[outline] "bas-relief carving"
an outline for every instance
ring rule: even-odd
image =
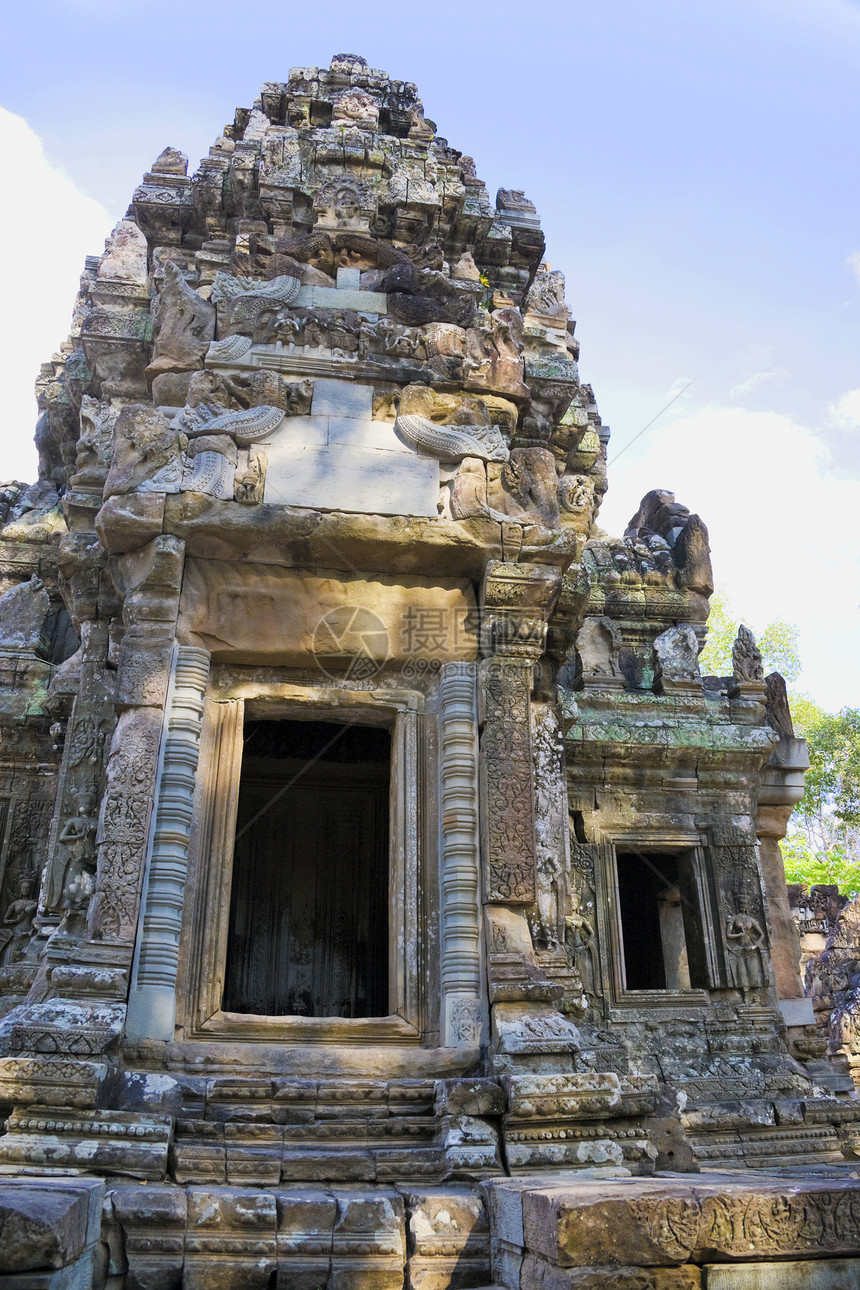
[[[97,836],[98,856],[94,893],[89,909],[88,932],[92,939],[131,943],[136,928],[141,874],[145,855],[161,731],[161,714],[160,710],[140,708],[122,713],[118,721],[107,766],[107,781]]]
[[[0,927],[0,965],[7,966],[17,962],[25,957],[31,941],[35,916],[38,905],[34,896],[35,886],[35,877],[25,871],[20,875],[16,897],[10,904],[3,915]]]
[[[568,816],[563,749],[561,732],[556,714],[550,705],[532,705],[532,746],[536,800],[536,888],[538,940],[542,948],[555,951],[566,940],[565,915],[569,900],[568,887],[569,862],[567,838]]]
[[[727,917],[725,932],[727,951],[727,965],[730,984],[740,989],[744,995],[767,984],[765,935],[759,923],[749,912],[750,904],[749,897],[741,890],[736,897],[737,910]]]
[[[704,1194],[665,1198],[655,1197],[632,1202],[629,1215],[640,1225],[654,1246],[671,1264],[716,1255],[748,1258],[752,1251],[759,1257],[800,1255],[855,1248],[860,1237],[860,1204],[855,1193],[823,1190],[775,1192],[762,1189],[762,1193],[746,1196]]]
[[[570,912],[564,917],[564,943],[567,954],[577,971],[584,995],[591,1005],[595,1002],[599,991],[599,975],[597,955],[596,935],[593,922],[582,908],[582,896],[575,886],[570,893]]]
[[[516,904],[531,903],[535,897],[535,851],[534,810],[529,727],[529,697],[532,663],[498,658],[482,665],[482,684],[484,696],[484,728],[481,740],[482,792],[485,813],[484,900]]]

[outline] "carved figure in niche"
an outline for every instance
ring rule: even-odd
[[[193,371],[201,367],[209,344],[215,336],[216,310],[214,305],[200,296],[186,281],[180,269],[171,259],[164,264],[162,287],[153,307],[156,323],[153,360],[145,373],[150,382],[162,372]]]
[[[512,450],[508,461],[501,471],[490,471],[488,478],[488,499],[493,508],[514,519],[545,526],[554,526],[558,521],[557,477],[553,455],[550,450],[539,448],[517,448]]]
[[[523,381],[523,360],[521,352],[523,333],[523,320],[516,308],[493,311],[489,327],[469,328],[466,334],[466,388],[491,390],[518,398],[528,398],[529,392]]]
[[[593,502],[594,488],[591,480],[578,476],[567,475],[558,480],[558,498],[561,511],[571,514],[575,514],[590,508]]]
[[[585,619],[578,635],[576,643],[578,673],[583,683],[622,679],[623,675],[618,660],[619,651],[623,643],[620,631],[612,620],[606,617]]]
[[[315,227],[320,228],[366,231],[376,211],[376,201],[371,187],[355,177],[340,173],[325,181],[314,196]],[[353,123],[345,118],[342,124]],[[358,106],[353,99],[352,106]],[[378,110],[374,101],[373,108]]]
[[[565,917],[565,947],[569,960],[578,972],[585,995],[590,999],[597,997],[597,981],[598,977],[594,926],[581,910],[581,893],[574,887],[571,892],[571,913]]]
[[[251,448],[249,452],[247,469],[235,476],[234,487],[234,497],[236,501],[245,504],[257,504],[262,502],[265,470],[265,457],[263,452]]]
[[[32,874],[25,872],[20,875],[19,882],[18,896],[8,907],[3,918],[3,925],[0,929],[0,963],[6,965],[23,960],[32,935],[33,925],[38,903],[33,897],[34,879]]]
[[[664,682],[696,682],[700,676],[698,660],[699,650],[699,641],[695,629],[689,624],[679,624],[666,630],[655,638],[653,645],[655,660],[655,685]]]
[[[177,431],[157,409],[142,404],[132,404],[122,408],[116,423],[115,433],[116,443],[113,461],[105,483],[104,496],[122,495],[135,491],[158,491],[171,493],[179,491],[181,476],[180,443]]]
[[[309,312],[305,319],[302,342],[303,346],[312,349],[327,348],[329,344],[328,329],[320,315]]]
[[[85,487],[89,485],[101,487],[110,469],[113,445],[113,433],[119,410],[88,395],[84,395],[81,402],[80,417],[80,433],[76,447],[75,474],[71,481],[76,488]]]
[[[345,358],[358,352],[359,346],[359,321],[356,313],[351,311],[344,313],[333,313],[330,318],[329,325],[329,344],[332,350],[333,356]]]
[[[79,794],[78,813],[68,819],[58,838],[58,843],[67,848],[69,857],[63,869],[60,883],[59,899],[52,899],[56,894],[49,891],[49,904],[67,912],[64,922],[69,929],[71,924],[76,924],[88,902],[94,886],[96,864],[95,855],[95,841],[97,826],[95,811],[95,795],[88,789]]]
[[[505,926],[501,923],[492,920],[490,924],[491,932],[491,950],[495,953],[502,953],[507,952],[508,948],[507,933]]]
[[[761,683],[764,678],[762,659],[753,634],[745,625],[741,624],[732,648],[732,655],[733,677],[740,682],[748,682]]]
[[[451,493],[451,512],[454,518],[459,520],[488,515],[486,469],[483,461],[474,457],[464,457],[459,470],[453,481]]]
[[[285,310],[278,313],[273,322],[273,338],[286,348],[302,347],[305,343],[304,336],[305,317],[291,310]]]
[[[481,1025],[479,1007],[476,1001],[461,999],[454,1004],[451,1015],[451,1026],[453,1035],[460,1043],[472,1045],[480,1043]]]
[[[425,357],[425,348],[424,339],[421,334],[384,317],[374,324],[363,323],[361,329],[361,350],[363,355],[380,354],[387,357],[423,361]]]
[[[748,894],[740,891],[736,898],[737,912],[729,916],[726,923],[727,965],[730,984],[741,990],[745,997],[752,990],[762,987],[766,982],[763,945],[765,940],[764,933],[759,923],[749,912],[750,903]]]
[[[379,109],[377,100],[367,91],[357,87],[351,87],[339,95],[333,102],[332,126],[351,126],[373,130],[378,124]]]

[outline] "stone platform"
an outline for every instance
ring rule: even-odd
[[[494,1180],[473,1186],[367,1188],[360,1186],[250,1188],[106,1183],[79,1175],[0,1178],[0,1290],[46,1287],[61,1290],[387,1290],[691,1290],[849,1290],[860,1285],[860,1172],[848,1167],[809,1172],[662,1174],[639,1179],[612,1168]]]
[[[494,1276],[499,1285],[515,1290],[588,1290],[621,1286],[637,1290],[777,1290],[849,1289],[860,1285],[860,1171],[836,1168],[809,1175],[794,1171],[747,1173],[658,1174],[649,1179],[601,1175],[508,1179],[484,1184],[492,1235]]]

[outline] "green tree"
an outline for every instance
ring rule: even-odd
[[[711,598],[705,646],[700,656],[701,671],[706,675],[728,676],[732,671],[732,646],[742,620],[734,611],[725,592],[718,589]],[[798,632],[795,626],[782,620],[773,620],[756,637],[766,671],[779,671],[788,683],[795,681],[802,671],[798,647]]]
[[[804,795],[790,818],[788,835],[781,845],[789,882],[836,883],[845,894],[853,894],[860,890],[860,710],[845,707],[835,714],[825,712],[805,696],[792,696],[791,704],[796,733],[807,740],[810,766],[806,774]]]
[[[796,735],[807,740],[811,768],[806,773],[804,795],[790,817],[788,833],[781,845],[788,882],[837,884],[843,893],[853,894],[860,890],[860,711],[846,707],[837,713],[827,713],[805,695],[790,690],[789,699]],[[712,597],[705,647],[699,657],[702,673],[729,676],[732,670],[732,647],[741,619],[734,611],[725,592],[719,589]],[[790,684],[801,672],[796,626],[777,619],[761,630],[758,639],[765,671],[779,671]]]

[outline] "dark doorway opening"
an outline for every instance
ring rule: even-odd
[[[626,988],[630,990],[678,990],[708,987],[704,945],[692,853],[620,852],[617,856],[619,901]]]
[[[357,725],[284,720],[246,722],[233,868],[223,1007],[226,1011],[273,1016],[342,1017],[385,1016],[389,1011],[388,891],[390,736],[387,730]]]

